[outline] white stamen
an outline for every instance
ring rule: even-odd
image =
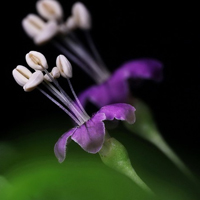
[[[33,38],[38,35],[45,26],[46,23],[38,16],[34,14],[30,14],[22,20],[22,26],[24,30],[27,34],[29,37]]]
[[[71,17],[68,17],[65,23],[65,32],[68,33],[72,31],[77,28],[77,24],[74,16],[69,16]]]
[[[58,68],[56,67],[54,67],[50,73],[49,73],[51,77],[55,79],[60,77],[60,72]],[[45,73],[44,79],[47,81],[52,82],[51,78],[46,74]]]
[[[79,125],[84,123],[85,122],[84,118],[85,119],[83,115],[78,108],[67,94],[62,90],[62,92],[58,91],[52,84],[47,82],[48,83],[44,83],[48,90],[61,101],[64,105],[68,107],[70,111],[75,115],[73,116],[76,116],[79,121]],[[60,85],[59,88],[61,89]]]
[[[104,77],[106,74],[106,76],[108,75],[103,72],[105,71],[102,71],[98,64],[89,53],[89,52],[85,50],[82,46],[74,42],[68,38],[67,37],[64,41],[67,46],[77,55],[89,66],[92,73],[95,77],[96,81],[99,83],[104,82],[102,81],[106,79]],[[94,78],[93,76],[92,78]]]
[[[38,88],[40,92],[46,96],[48,98],[59,107],[67,114],[70,116],[68,117],[71,117],[77,125],[81,125],[81,124],[78,119],[75,119],[77,118],[61,104],[53,98],[43,90],[39,88]]]
[[[91,50],[94,55],[96,59],[99,63],[99,65],[104,73],[108,75],[109,77],[110,75],[110,74],[107,69],[105,64],[102,59],[95,45],[89,32],[90,31],[85,30],[87,31],[84,31],[86,38]]]
[[[56,60],[56,65],[58,68],[61,74],[61,76],[63,76],[65,78],[71,78],[72,76],[72,68],[71,64],[68,60],[64,55],[59,55]]]
[[[60,76],[60,72],[58,68],[56,67],[53,68],[51,73],[52,73],[53,78],[59,78]]]
[[[16,81],[19,85],[23,86],[24,91],[29,92],[36,88],[57,105],[64,111],[79,125],[84,123],[90,118],[87,114],[84,109],[81,105],[75,93],[69,80],[69,77],[72,77],[72,68],[70,63],[65,56],[61,55],[57,57],[57,65],[61,68],[54,67],[50,73],[47,70],[48,67],[46,59],[43,54],[36,51],[30,51],[25,57],[27,62],[29,66],[36,70],[33,74],[25,67],[20,65],[16,67],[13,71],[13,76]],[[72,93],[75,98],[75,103],[62,88],[56,79],[60,76],[60,69],[64,74],[65,78],[67,78]],[[37,86],[42,83],[61,103],[54,99],[41,88]],[[46,73],[44,77],[42,70]]]
[[[40,45],[45,43],[51,40],[54,45],[63,53],[84,70],[93,79],[99,84],[105,81],[110,75],[110,74],[97,51],[89,34],[88,31],[91,27],[91,18],[90,14],[84,4],[80,2],[76,2],[72,7],[72,15],[67,19],[65,23],[55,21],[55,18],[50,18],[52,19],[46,23],[39,18],[38,16],[34,15],[30,16],[26,23],[24,23],[28,33],[33,39],[35,44]],[[38,0],[38,11],[42,13],[49,13],[46,15],[53,14],[50,12],[54,12],[54,6],[55,0]],[[74,29],[79,28],[84,32],[90,49],[86,48],[75,35]],[[70,78],[71,75],[66,75],[63,70],[62,76]],[[56,39],[60,39],[63,43],[62,46],[60,45]],[[34,67],[35,70],[43,70],[39,65],[38,69]],[[48,82],[53,77],[49,76]],[[93,54],[92,56],[91,51]],[[54,41],[52,39],[56,40]]]
[[[34,38],[34,40],[35,44],[40,45],[45,43],[52,39],[57,33],[58,33],[59,29],[58,25],[56,21],[50,20],[52,21],[48,21],[43,28]]]
[[[90,29],[91,27],[91,17],[89,12],[83,3],[79,2],[76,2],[72,7],[72,14],[74,17],[77,24],[79,28],[84,29]]]
[[[12,74],[15,80],[19,85],[23,87],[28,81],[32,74],[30,70],[29,70],[25,67],[21,65],[18,65],[12,72]]]
[[[67,49],[60,44],[56,42],[53,42],[53,45],[60,51],[68,57],[75,63],[80,67],[90,76],[95,79],[97,77],[90,72],[92,72],[86,64],[87,63],[85,63],[78,57],[72,53]]]
[[[31,91],[37,87],[43,80],[43,73],[41,71],[37,71],[33,73],[27,82],[23,87],[24,91],[28,92]]]
[[[36,70],[40,70],[42,71],[46,69],[48,69],[48,65],[46,59],[43,54],[40,53],[36,51],[30,51],[30,52],[26,54],[25,58],[28,65],[32,68]]]
[[[47,20],[61,20],[63,16],[63,11],[62,7],[58,1],[52,0],[39,0],[38,2],[37,0],[36,7],[37,11],[41,16]]]
[[[87,114],[80,102],[76,94],[70,81],[70,79],[66,79],[68,80],[68,83],[72,92],[72,94],[73,94],[76,101],[77,102],[80,109],[84,116],[84,122],[85,122],[89,119],[90,119],[89,115]]]

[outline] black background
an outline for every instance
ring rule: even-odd
[[[155,118],[164,138],[181,155],[186,154],[197,160],[198,166],[200,138],[199,134],[200,114],[200,107],[199,103],[200,99],[200,77],[199,70],[200,64],[199,55],[200,33],[198,29],[199,23],[199,13],[195,4],[186,4],[176,5],[163,2],[159,4],[152,2],[148,4],[144,2],[136,3],[128,0],[116,1],[109,0],[105,1],[100,0],[90,1],[81,1],[87,6],[91,13],[93,22],[91,33],[97,47],[105,62],[111,71],[115,70],[122,63],[127,60],[145,57],[150,57],[160,60],[164,65],[164,80],[158,84],[149,82],[133,92],[137,96],[146,101],[153,110]],[[13,140],[18,136],[11,132],[13,127],[40,116],[46,116],[56,114],[63,115],[63,112],[37,91],[25,93],[21,87],[17,85],[12,76],[12,71],[18,64],[26,65],[25,58],[25,54],[32,50],[40,51],[45,55],[50,66],[54,67],[56,56],[60,53],[49,45],[39,47],[34,45],[31,39],[27,37],[21,26],[21,20],[29,13],[36,13],[35,6],[36,1],[31,0],[27,1],[22,1],[4,2],[1,14],[1,105],[1,140],[6,139]],[[74,67],[74,74],[72,81],[74,88],[77,93],[94,83],[81,69]],[[74,1],[66,1],[62,0],[61,3],[65,11],[65,18],[69,17],[71,6]]]

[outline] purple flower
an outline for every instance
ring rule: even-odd
[[[84,150],[90,153],[94,154],[100,151],[104,142],[105,132],[106,132],[105,125],[103,121],[108,120],[114,120],[114,119],[127,121],[129,123],[134,123],[135,121],[135,108],[128,104],[120,103],[119,104],[115,104],[109,105],[103,107],[87,121],[83,124],[70,130],[62,135],[55,145],[54,150],[55,154],[59,161],[60,162],[61,162],[65,159],[66,153],[66,147],[71,139],[81,146]]]
[[[159,81],[162,79],[162,63],[155,59],[147,58],[128,61],[118,68],[114,73],[110,73],[108,68],[104,63],[94,43],[90,34],[90,31],[92,27],[92,18],[89,11],[83,3],[77,2],[74,3],[71,9],[71,13],[67,18],[65,23],[63,23],[63,10],[61,4],[58,2],[48,2],[48,7],[55,12],[49,12],[49,9],[45,6],[47,2],[39,1],[36,6],[39,16],[32,14],[23,19],[22,24],[25,31],[33,40],[38,46],[49,41],[64,55],[85,71],[97,84],[90,87],[81,93],[79,96],[80,101],[83,106],[85,106],[88,100],[99,107],[109,104],[114,103],[128,102],[128,98],[130,95],[128,79],[141,80],[145,79]],[[78,38],[80,35],[75,31],[79,28],[79,32],[83,37]],[[40,17],[45,18],[45,22],[44,23]]]
[[[136,81],[141,80],[148,80],[161,81],[162,79],[162,70],[163,66],[161,62],[157,60],[153,59],[146,59],[148,58],[144,59],[133,60],[125,63],[121,66],[108,78],[103,82],[99,84],[95,85],[92,86],[80,93],[79,98],[80,101],[83,106],[85,106],[88,100],[94,104],[99,107],[109,104],[114,103],[124,102],[128,102],[128,98],[130,94],[128,82],[128,79],[132,79]]]
[[[19,85],[27,92],[37,89],[48,98],[58,106],[71,117],[71,118],[77,125],[76,127],[63,134],[55,145],[54,149],[56,157],[58,158],[59,162],[63,162],[65,158],[66,154],[66,147],[70,140],[74,140],[78,144],[86,151],[94,154],[100,151],[103,145],[106,132],[104,122],[102,121],[109,120],[114,120],[114,119],[127,121],[129,123],[135,123],[135,108],[128,104],[122,103],[107,105],[103,107],[95,114],[91,118],[85,111],[75,93],[69,78],[73,77],[72,76],[72,67],[70,63],[66,57],[62,55],[59,55],[56,60],[56,67],[53,68],[51,72],[47,71],[48,67],[47,61],[43,54],[35,51],[31,51],[25,55],[27,64],[37,72],[33,73],[25,67],[20,65],[15,68],[12,72],[14,78]],[[57,80],[61,76],[66,78],[72,93],[75,100],[72,100],[66,92],[62,88]],[[48,92],[52,92],[53,97],[48,94]]]

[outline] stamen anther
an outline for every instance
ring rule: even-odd
[[[64,55],[59,55],[56,60],[56,65],[58,68],[60,72],[61,76],[63,76],[64,78],[68,78],[67,79],[72,77],[72,68],[71,64],[68,60]]]
[[[62,19],[63,15],[63,12],[62,7],[58,1],[52,0],[38,0],[36,4],[36,8],[38,12],[41,16],[47,20],[58,20]]]
[[[54,67],[50,73],[49,72],[50,77],[51,75],[53,79],[54,78],[55,79],[60,77],[60,72],[58,68],[59,67]],[[45,73],[44,79],[50,82],[52,82],[52,81],[48,75],[46,74]]]
[[[38,16],[34,14],[30,14],[26,16],[22,21],[22,26],[24,30],[27,34],[29,37],[33,38],[37,36],[45,26],[46,23]]]
[[[42,71],[49,68],[48,67],[47,61],[43,54],[40,53],[36,51],[30,51],[30,52],[26,54],[25,58],[28,65],[32,68],[36,70],[40,70]]]
[[[31,91],[37,87],[43,80],[43,73],[41,71],[37,71],[33,73],[27,82],[23,87],[24,91],[28,92]]]
[[[40,45],[41,45],[49,41],[50,40],[58,33],[59,29],[57,22],[53,20],[51,20],[47,22],[43,28],[34,38],[34,40],[35,44]]]
[[[72,14],[75,19],[76,22],[79,28],[84,29],[90,29],[91,27],[91,17],[89,12],[83,3],[79,2],[76,2],[72,7]]]
[[[29,79],[32,75],[31,71],[29,70],[25,67],[21,65],[18,65],[12,72],[12,74],[15,80],[19,85],[23,87],[28,81]]]

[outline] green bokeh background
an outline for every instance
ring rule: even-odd
[[[98,200],[124,199],[129,200],[149,200],[153,199],[168,200],[198,200],[200,196],[199,193],[199,187],[193,184],[155,147],[127,130],[121,122],[114,128],[108,129],[110,135],[114,137],[122,143],[127,148],[133,167],[142,179],[156,194],[155,199],[149,196],[127,177],[109,168],[103,164],[98,154],[90,154],[84,151],[73,141],[69,144],[66,159],[62,164],[58,163],[53,151],[54,145],[58,138],[73,125],[67,117],[59,116],[39,118],[35,120],[31,120],[10,129],[10,133],[14,139],[9,141],[5,140],[0,142],[0,200],[67,200],[65,199],[75,200],[93,199]],[[190,160],[191,164],[196,162],[190,158],[185,159]],[[199,174],[195,175],[199,178]]]

